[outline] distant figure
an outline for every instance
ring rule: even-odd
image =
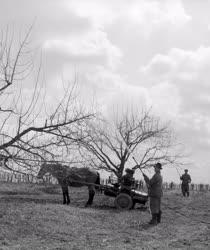
[[[161,163],[157,163],[154,165],[154,169],[155,173],[151,179],[149,179],[144,173],[143,175],[148,188],[148,194],[150,198],[150,209],[152,216],[152,218],[149,224],[154,225],[156,225],[161,222],[161,213],[162,215],[161,206],[161,198],[163,194],[162,185],[163,180],[160,172],[162,168],[162,167]]]
[[[202,184],[199,185],[199,190],[202,191],[204,191],[204,185]]]
[[[170,189],[172,190],[174,186],[174,183],[172,181],[170,184]]]
[[[120,180],[121,186],[121,192],[130,193],[131,189],[134,187],[135,181],[134,176],[133,178],[134,172],[134,170],[126,168],[128,169],[125,170],[126,174],[122,176]]]
[[[182,182],[181,187],[183,196],[185,197],[185,196],[189,197],[189,183],[191,183],[191,178],[189,174],[188,175],[188,170],[186,169],[183,171],[185,172],[180,178],[180,179]]]

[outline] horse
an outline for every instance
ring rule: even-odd
[[[68,186],[79,187],[83,186],[87,186],[89,191],[89,198],[85,206],[87,207],[88,206],[92,205],[95,194],[95,189],[99,189],[100,185],[100,176],[98,172],[92,169],[91,169],[84,167],[79,168],[75,167],[68,168],[70,167],[68,166],[56,163],[48,163],[44,162],[46,163],[42,163],[39,171],[37,177],[38,179],[43,178],[43,176],[47,173],[51,174],[54,178],[56,178],[58,182],[62,189],[63,199],[63,204],[70,204],[70,200]]]

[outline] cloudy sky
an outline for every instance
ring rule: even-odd
[[[201,0],[93,0],[0,0],[0,25],[2,30],[8,25],[16,30],[24,31],[33,23],[32,43],[43,52],[45,62],[46,80],[53,90],[57,88],[61,78],[72,80],[77,72],[77,76],[84,99],[95,99],[105,113],[113,106],[131,105],[152,107],[154,112],[164,120],[170,120],[180,141],[184,144],[189,155],[189,159],[192,164],[188,167],[193,181],[210,183],[210,72],[210,0]],[[178,176],[175,170],[164,169],[163,174],[166,179],[177,181]]]

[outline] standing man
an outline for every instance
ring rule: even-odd
[[[154,225],[156,225],[161,222],[161,213],[162,215],[161,206],[161,198],[163,194],[162,188],[162,184],[163,180],[160,172],[162,168],[161,162],[160,164],[159,162],[154,165],[154,169],[155,173],[151,179],[149,179],[144,173],[143,176],[148,188],[148,192],[150,203],[150,209],[152,217],[151,222],[150,220],[149,224]]]
[[[182,182],[181,187],[183,196],[185,197],[187,195],[188,198],[189,196],[189,183],[191,183],[191,178],[189,174],[188,175],[188,171],[187,169],[183,170],[186,172],[180,177],[180,179]]]

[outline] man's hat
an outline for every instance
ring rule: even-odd
[[[134,174],[134,170],[128,168],[124,170],[126,171],[125,172],[130,174]]]
[[[155,164],[154,167],[161,169],[162,169],[162,167],[161,162],[160,164],[159,162]]]

